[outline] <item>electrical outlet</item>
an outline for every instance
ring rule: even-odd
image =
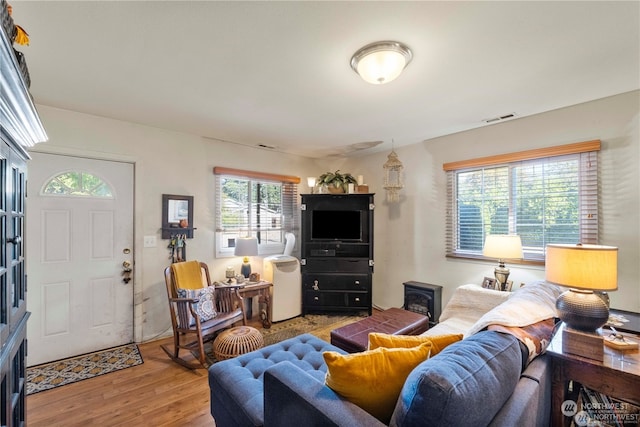
[[[156,247],[157,245],[157,243],[156,236],[151,235],[149,236],[144,236],[144,247]]]

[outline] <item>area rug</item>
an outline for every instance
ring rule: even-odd
[[[364,315],[349,315],[331,314],[327,315],[313,314],[308,314],[303,317],[299,316],[295,318],[272,324],[271,328],[267,329],[263,328],[259,329],[264,338],[265,346],[282,341],[286,339],[294,337],[303,333],[310,333],[328,342],[330,341],[330,334],[331,330],[341,327],[345,324],[349,324],[362,319]]]
[[[329,314],[325,315],[315,314],[308,314],[304,316],[299,316],[292,319],[274,323],[268,329],[263,327],[257,328],[263,336],[265,346],[279,342],[296,336],[305,333],[309,333],[325,341],[330,342],[330,332],[335,329],[362,319],[367,316],[366,312],[359,312],[359,313],[347,315],[341,314]],[[213,354],[212,343],[210,342],[204,345],[208,363],[215,363],[216,360]]]
[[[87,354],[27,368],[27,380],[26,391],[28,395],[51,389],[57,387],[102,375],[142,364],[143,360],[138,348],[134,343],[112,348],[93,353]]]

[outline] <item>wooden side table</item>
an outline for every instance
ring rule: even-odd
[[[245,305],[248,319],[253,317],[253,297],[258,296],[259,300],[258,301],[260,305],[264,305],[264,308],[260,308],[260,316],[262,321],[263,327],[267,329],[271,327],[272,317],[271,295],[273,284],[267,281],[259,281],[261,282],[247,283],[239,289],[239,292],[242,297],[248,299],[248,304]]]
[[[551,416],[552,426],[557,427],[570,425],[572,417],[564,416],[562,410],[563,401],[570,399],[577,403],[578,388],[574,386],[572,395],[568,393],[569,380],[580,384],[593,390],[640,406],[640,355],[637,349],[633,350],[621,351],[604,346],[604,361],[602,362],[566,353],[562,349],[562,325],[557,331],[546,352],[551,357],[552,369],[552,411]],[[639,337],[628,335],[633,339],[637,341]]]

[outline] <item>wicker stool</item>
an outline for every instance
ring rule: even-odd
[[[213,351],[216,358],[219,361],[232,358],[258,349],[263,347],[264,341],[260,332],[255,328],[248,326],[234,327],[219,334],[214,341],[213,346]]]

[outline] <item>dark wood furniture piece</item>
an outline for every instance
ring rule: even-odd
[[[613,326],[619,331],[626,332],[638,335],[640,335],[640,313],[637,313],[623,310],[615,309],[610,309],[610,315],[616,315],[621,316],[627,321]]]
[[[2,409],[0,413],[0,426],[26,426],[25,395],[27,342],[26,335],[29,313],[26,309],[27,284],[24,236],[26,224],[25,207],[27,167],[26,162],[29,157],[25,148],[48,139],[28,91],[29,78],[23,55],[15,52],[7,32],[14,29],[13,22],[7,11],[7,2],[1,1],[0,6],[0,80],[0,234],[0,330],[0,388],[2,399]]]
[[[302,196],[301,211],[301,264],[303,300],[302,313],[322,311],[354,311],[367,310],[371,315],[372,307],[373,244],[374,194],[306,194]]]
[[[259,297],[258,302],[262,306],[259,311],[263,327],[267,329],[271,327],[272,321],[272,314],[271,295],[273,287],[273,283],[266,281],[261,281],[254,283],[249,283],[241,284],[239,290],[240,295],[245,299],[245,308],[247,319],[251,319],[253,316],[253,297]]]
[[[601,393],[640,406],[640,355],[637,349],[624,351],[616,350],[604,345],[604,361],[602,362],[566,353],[562,349],[562,329],[565,325],[561,325],[547,349],[547,353],[551,357],[552,369],[552,409],[551,418],[553,427],[567,426],[571,424],[571,417],[563,416],[562,405],[564,401],[570,399],[576,402],[579,389],[579,384]],[[569,388],[569,382],[572,382],[571,392]],[[634,336],[633,340],[638,341],[638,337]]]
[[[434,326],[438,323],[441,312],[442,302],[442,286],[426,283],[414,281],[403,282],[404,288],[404,309],[428,316],[430,327]]]
[[[166,344],[160,345],[166,354],[174,361],[190,369],[195,369],[200,367],[208,368],[204,346],[204,342],[213,340],[219,332],[233,326],[239,322],[246,326],[246,318],[243,300],[239,293],[239,285],[215,286],[216,317],[202,322],[195,309],[198,300],[189,298],[179,298],[177,289],[181,287],[176,282],[171,266],[164,270],[165,283],[167,290],[174,339],[172,346]],[[180,356],[180,350],[197,351],[200,365],[192,363]],[[202,273],[206,280],[207,286],[212,285],[207,264],[200,261]],[[195,325],[190,324],[189,314],[196,319]]]
[[[429,329],[429,317],[420,314],[398,308],[392,308],[379,312],[376,311],[373,315],[356,322],[331,331],[330,335],[332,344],[350,353],[360,352],[366,350],[368,346],[368,336],[370,332],[376,332],[397,335],[417,335]]]

